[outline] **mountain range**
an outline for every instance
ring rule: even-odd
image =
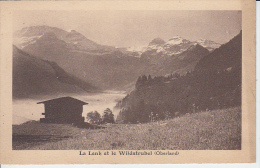
[[[127,48],[128,51],[136,52],[140,54],[151,51],[153,51],[162,55],[170,55],[179,54],[188,49],[190,46],[198,44],[207,49],[211,52],[215,49],[220,47],[221,44],[215,42],[210,40],[202,39],[195,41],[192,42],[179,36],[176,36],[170,39],[166,42],[162,39],[160,38],[156,38],[151,41],[147,46],[131,47]]]
[[[205,56],[217,48],[220,44],[207,40],[200,40],[195,43],[177,36],[172,38],[166,42],[160,38],[156,38],[150,42],[147,46],[138,51],[131,50],[128,48],[118,48],[111,46],[102,45],[90,40],[80,33],[74,30],[68,31],[53,27],[47,26],[33,26],[24,28],[14,33],[14,45],[18,47],[21,51],[42,61],[55,62],[56,65],[67,73],[78,79],[89,84],[94,85],[100,89],[111,89],[120,90],[133,88],[135,82],[140,75],[166,76],[173,73],[185,74],[190,71],[194,70],[196,64]],[[19,58],[24,60],[24,57]]]
[[[36,43],[40,41],[44,42],[45,38],[52,38],[49,36],[51,36],[55,39],[64,44],[67,49],[78,50],[82,51],[95,52],[99,53],[108,52],[114,49],[114,47],[107,46],[103,45],[100,45],[88,39],[84,36],[78,32],[74,30],[72,30],[69,32],[55,27],[45,26],[34,26],[30,27],[26,27],[14,33],[14,45],[22,49],[28,46]]]

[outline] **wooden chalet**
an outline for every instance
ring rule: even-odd
[[[40,121],[42,123],[53,123],[72,124],[79,124],[84,123],[84,117],[82,117],[83,107],[83,105],[89,104],[87,103],[82,101],[71,97],[60,97],[62,98],[58,98],[40,102],[36,103],[39,104],[44,104],[45,110],[45,112],[41,114],[45,115],[45,118],[41,118]]]

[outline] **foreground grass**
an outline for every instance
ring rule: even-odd
[[[13,134],[18,135],[37,135],[60,136],[59,140],[51,140],[31,142],[13,142],[13,149],[48,150],[84,150],[82,149],[89,150],[117,150],[121,149],[130,150],[198,150],[230,150],[241,149],[241,107],[196,113],[165,121],[143,124],[118,124],[110,125],[103,129],[80,129],[69,125],[55,124],[30,123],[17,126],[13,126]]]

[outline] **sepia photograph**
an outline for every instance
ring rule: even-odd
[[[14,29],[13,42],[13,118],[12,146],[14,150],[79,150],[83,149],[102,150],[232,150],[241,150],[241,104],[242,38],[241,11],[224,11],[219,11],[69,11],[19,11],[14,14],[13,25]]]
[[[237,1],[209,2],[174,1],[156,2],[102,2],[21,2],[17,3],[5,2],[1,8],[1,66],[1,93],[1,156],[6,163],[48,164],[113,163],[155,163],[159,164],[180,163],[238,163],[255,161],[255,19],[245,19],[255,14],[252,1],[235,0]]]

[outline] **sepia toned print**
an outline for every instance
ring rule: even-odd
[[[184,153],[202,152],[216,152],[225,156],[230,152],[229,157],[247,155],[245,163],[253,160],[254,154],[246,151],[253,147],[245,137],[255,136],[253,129],[246,134],[243,128],[249,124],[250,115],[247,109],[246,101],[248,89],[245,84],[244,72],[248,69],[244,65],[245,40],[249,28],[242,25],[243,15],[243,8],[227,9],[192,10],[189,8],[181,10],[172,9],[168,10],[147,10],[143,9],[133,10],[50,10],[46,8],[42,10],[12,10],[12,37],[9,45],[11,51],[11,90],[10,94],[11,106],[9,141],[10,145],[7,150],[12,153],[21,152],[25,153],[38,152],[66,155],[71,151],[70,164],[74,158],[79,157],[80,163],[84,163],[84,158],[98,164],[97,156],[111,158],[115,157],[113,163],[126,163],[127,161],[116,161],[117,157],[165,157],[167,163],[173,163],[170,158],[184,158]],[[214,160],[198,160],[197,163],[214,162]],[[147,160],[138,161],[134,163],[151,163]],[[240,162],[236,159],[231,160],[224,162]],[[62,158],[56,163],[64,163]],[[183,159],[187,163],[192,160]]]
[[[137,11],[133,14],[129,11],[66,12],[48,11],[32,12],[24,11],[15,14],[14,27],[26,26],[14,33],[13,66],[13,104],[18,111],[13,111],[13,122],[17,122],[13,127],[13,149],[47,149],[51,150],[72,149],[87,149],[162,150],[172,149],[193,150],[214,149],[241,150],[241,96],[242,48],[241,11]],[[104,93],[109,95],[113,106],[106,107],[107,100],[101,101]],[[97,39],[104,44],[99,44],[82,35],[90,33],[91,37]],[[75,30],[65,31],[71,27],[77,27],[82,33]],[[119,93],[125,96],[116,99],[113,94]],[[102,112],[95,108],[92,104],[103,107]],[[67,15],[72,17],[67,20],[59,21]],[[28,102],[31,106],[21,111]],[[36,104],[44,104],[44,108],[40,106],[36,109]],[[65,138],[58,141],[56,136]],[[99,36],[97,32],[101,32],[104,36]],[[83,104],[88,104],[83,111]],[[41,112],[44,117],[39,119]],[[106,18],[101,17],[105,14]]]

